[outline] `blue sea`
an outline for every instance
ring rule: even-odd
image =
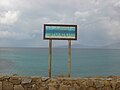
[[[120,75],[120,50],[114,49],[86,49],[72,48],[71,53],[71,76],[73,77],[77,77],[96,76],[107,76],[116,75]],[[15,74],[27,76],[48,76],[48,48],[0,48],[0,74],[10,75]],[[52,57],[52,76],[60,76],[62,75],[67,76],[67,48],[54,48],[52,52],[53,52]]]

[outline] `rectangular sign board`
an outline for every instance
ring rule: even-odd
[[[66,25],[52,24],[44,24],[44,39],[58,40],[77,40],[77,25]]]

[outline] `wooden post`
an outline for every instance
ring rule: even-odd
[[[68,40],[68,77],[70,77],[71,65],[71,40]]]
[[[48,74],[51,79],[51,72],[52,60],[52,40],[49,40],[49,53],[48,66]]]

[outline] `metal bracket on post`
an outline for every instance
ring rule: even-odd
[[[71,40],[68,40],[68,77],[70,77],[71,65]]]
[[[49,53],[48,66],[48,74],[51,79],[51,75],[52,63],[52,40],[50,38],[49,43]]]

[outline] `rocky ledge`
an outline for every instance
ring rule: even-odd
[[[59,77],[54,78],[42,77],[28,77],[18,76],[14,75],[16,76],[0,76],[0,90],[120,90],[120,77],[118,76],[101,77],[97,77],[93,78],[94,77],[88,78],[75,78]]]

